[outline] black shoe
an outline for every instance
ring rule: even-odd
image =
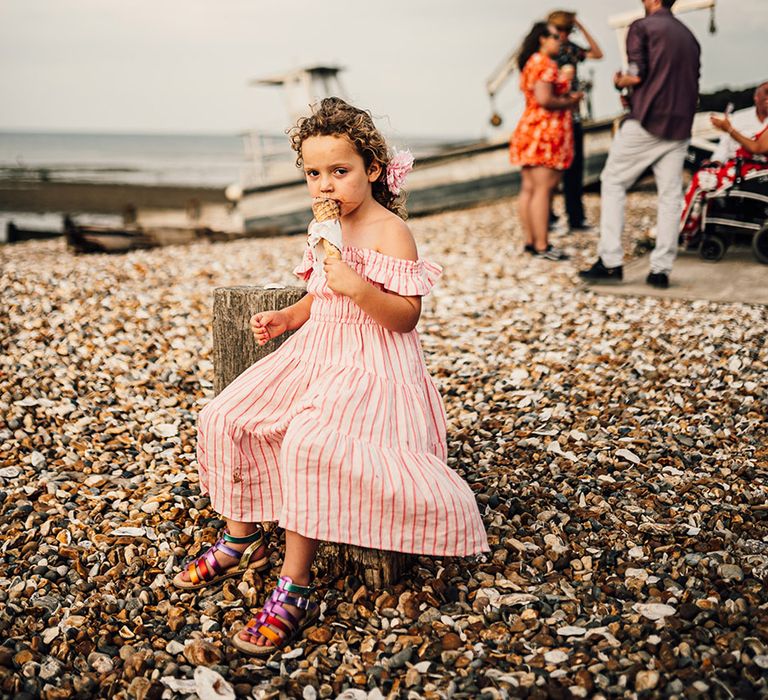
[[[587,223],[583,222],[576,225],[570,225],[569,228],[570,232],[591,232],[595,229]]]
[[[646,279],[646,283],[654,287],[661,289],[665,289],[669,287],[669,278],[668,274],[662,272],[656,273],[650,272]]]
[[[607,268],[599,257],[590,269],[579,271],[579,277],[587,282],[594,283],[606,283],[619,282],[623,280],[623,266]]]
[[[568,260],[569,256],[564,252],[556,248],[550,244],[545,251],[536,251],[535,248],[533,254],[535,258],[543,259],[551,261],[561,261]]]
[[[535,255],[536,251],[534,246],[531,244],[525,244],[524,248],[524,252],[533,255]]]

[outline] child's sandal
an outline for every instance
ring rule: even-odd
[[[232,637],[232,644],[241,651],[252,656],[267,656],[282,648],[293,640],[319,617],[319,606],[308,599],[314,589],[309,586],[297,586],[290,577],[279,577],[277,586],[259,614],[244,628]],[[244,631],[252,637],[264,639],[269,643],[260,645],[241,639],[239,635]],[[304,611],[304,615],[300,618],[285,609],[282,604],[294,606]]]
[[[260,559],[252,561],[253,555],[267,543],[262,528],[250,535],[240,538],[231,535],[225,531],[220,539],[204,553],[191,562],[185,569],[189,576],[189,580],[183,580],[181,571],[173,580],[173,585],[179,589],[192,590],[219,584],[225,579],[233,577],[241,577],[249,568],[261,572],[270,566],[266,550]],[[220,551],[224,554],[237,560],[235,564],[224,568],[215,558],[216,551]],[[225,543],[236,544],[249,544],[248,548],[241,552],[230,547]]]

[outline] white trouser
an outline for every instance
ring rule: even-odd
[[[623,265],[623,251],[621,239],[624,223],[626,192],[648,167],[652,167],[658,192],[657,225],[656,243],[650,259],[650,271],[656,273],[663,272],[668,274],[671,270],[677,253],[680,217],[682,208],[683,166],[688,144],[688,140],[666,140],[653,135],[646,131],[637,120],[625,120],[612,142],[606,164],[601,174],[601,204],[600,235],[598,254],[605,266],[610,268]]]

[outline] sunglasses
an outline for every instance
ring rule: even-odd
[[[551,33],[553,32],[548,32],[543,36],[546,38],[559,39],[561,38],[559,32]]]

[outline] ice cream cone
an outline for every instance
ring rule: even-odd
[[[314,200],[312,207],[313,213],[316,221],[320,222],[340,219],[341,213],[339,202],[331,199],[319,198]],[[341,250],[324,238],[322,240],[325,255],[328,257],[341,258]]]
[[[315,219],[319,222],[340,218],[340,206],[338,202],[332,199],[318,198],[313,201],[312,208]]]
[[[323,247],[326,257],[335,258],[341,258],[341,251],[335,246],[325,239],[322,240]]]

